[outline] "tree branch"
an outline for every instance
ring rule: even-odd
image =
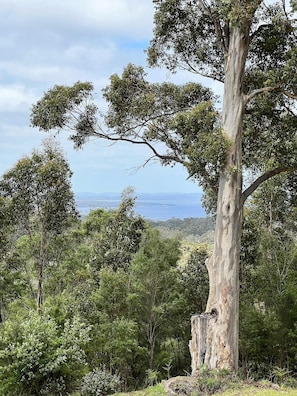
[[[280,167],[276,168],[266,172],[259,177],[242,193],[241,200],[241,205],[243,206],[246,200],[259,186],[261,184],[271,178],[281,173],[293,171],[293,169],[286,167]]]
[[[126,138],[122,136],[120,137],[113,137],[113,136],[106,133],[100,132],[98,132],[93,129],[92,137],[93,136],[98,138],[102,138],[108,141],[115,143],[119,141],[127,142],[139,145],[145,145],[153,152],[154,156],[162,160],[174,161],[183,164],[184,162],[183,160],[178,157],[174,155],[167,155],[161,154],[156,150],[154,146],[147,141],[145,140],[135,140],[131,138]],[[154,157],[150,157],[150,158],[146,163],[153,158]],[[88,135],[89,138],[92,135]]]
[[[226,57],[228,52],[229,34],[230,34],[229,29],[222,28],[220,21],[215,17],[214,17],[212,12],[211,7],[205,0],[202,0],[200,3],[202,6],[205,12],[208,14],[214,25],[218,40],[217,40],[221,47],[222,51]],[[228,33],[226,37],[224,37],[224,33]],[[228,27],[228,22],[227,25]]]
[[[250,36],[250,42],[252,42],[252,41],[256,35],[260,32],[261,32],[262,29],[271,25],[272,24],[265,24],[267,23],[263,24],[265,23],[262,24],[253,32],[252,33]]]
[[[279,86],[276,86],[272,87],[265,87],[258,89],[257,89],[253,91],[249,94],[244,96],[244,103],[245,105],[249,102],[256,96],[262,93],[270,92],[279,90],[280,88]]]
[[[295,100],[297,100],[297,95],[292,94],[289,92],[285,90],[281,90],[282,93],[289,98]]]
[[[190,64],[188,60],[185,59],[185,62],[188,67],[185,66],[181,63],[177,62],[178,67],[183,70],[188,71],[195,74],[199,75],[203,77],[208,78],[221,83],[223,84],[224,82],[224,80],[206,72],[205,73],[196,69]]]

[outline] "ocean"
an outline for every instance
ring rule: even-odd
[[[135,213],[136,213],[149,220],[167,220],[173,218],[183,219],[191,217],[196,218],[206,217],[206,214],[201,205],[201,200],[202,194],[200,193],[135,193],[136,199]],[[117,209],[121,200],[121,193],[76,193],[76,201],[79,212],[83,215],[87,215],[92,210],[99,208],[103,208],[107,210]]]

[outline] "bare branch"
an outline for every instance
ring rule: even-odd
[[[260,94],[270,92],[276,91],[280,89],[279,86],[276,86],[272,87],[265,87],[258,89],[257,89],[253,91],[249,94],[244,96],[244,103],[245,105],[251,101],[254,97]]]
[[[297,95],[292,94],[289,92],[285,90],[281,90],[282,93],[289,98],[295,100],[297,100]]]
[[[177,65],[180,69],[185,70],[190,72],[201,76],[207,78],[217,81],[221,83],[224,83],[224,80],[217,77],[211,74],[206,73],[208,72],[203,72],[198,70],[194,67],[193,67],[188,59],[184,59],[185,64],[189,67],[184,66],[183,63],[179,62],[177,62]]]
[[[249,94],[244,96],[244,103],[245,105],[251,101],[254,97],[260,94],[270,92],[277,91],[282,93],[289,98],[295,100],[297,100],[297,95],[295,95],[286,90],[282,89],[279,84],[275,86],[271,87],[264,87],[253,91]]]
[[[289,21],[289,17],[286,7],[286,0],[282,0],[282,6],[284,14],[287,20]]]
[[[127,142],[139,145],[145,145],[153,152],[154,156],[162,160],[166,161],[174,161],[183,164],[184,161],[180,158],[179,157],[174,155],[170,155],[160,154],[153,145],[144,139],[142,140],[138,140],[130,138],[112,136],[111,134],[105,133],[102,130],[101,132],[95,131],[92,127],[92,135],[88,135],[90,136],[88,137],[93,136],[97,138],[102,138],[108,141],[116,143],[116,142],[121,141]],[[146,163],[150,161],[153,157],[150,157],[150,159],[146,161]]]
[[[279,167],[277,168],[276,168],[266,172],[256,179],[242,194],[241,201],[241,205],[243,206],[246,200],[262,183],[275,176],[281,173],[293,171],[295,170],[287,167]]]

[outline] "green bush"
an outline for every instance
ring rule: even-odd
[[[204,366],[200,368],[198,376],[198,387],[197,391],[202,395],[212,395],[218,392],[222,392],[230,386],[236,382],[236,377],[230,371],[226,370],[211,370]]]
[[[120,390],[120,378],[116,375],[114,375],[103,369],[96,369],[84,376],[82,381],[81,388],[81,396],[103,396],[115,393]]]
[[[6,396],[39,395],[49,395],[55,393],[61,395],[66,394],[81,377],[85,366],[85,356],[83,347],[89,340],[90,329],[77,318],[71,322],[67,320],[61,329],[52,318],[31,312],[25,321],[8,321],[2,326],[0,336],[0,395]]]

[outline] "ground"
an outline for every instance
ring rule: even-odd
[[[240,381],[236,380],[233,382],[226,381],[224,385],[222,381],[219,385],[217,378],[203,378],[202,380],[197,378],[188,376],[187,377],[182,376],[178,377],[175,377],[154,386],[142,390],[129,393],[122,393],[115,396],[204,396],[208,395],[233,396],[275,396],[279,395],[290,396],[297,396],[297,389],[292,389],[284,388],[272,383],[264,382],[254,382]],[[216,391],[215,387],[221,387],[221,389]]]

